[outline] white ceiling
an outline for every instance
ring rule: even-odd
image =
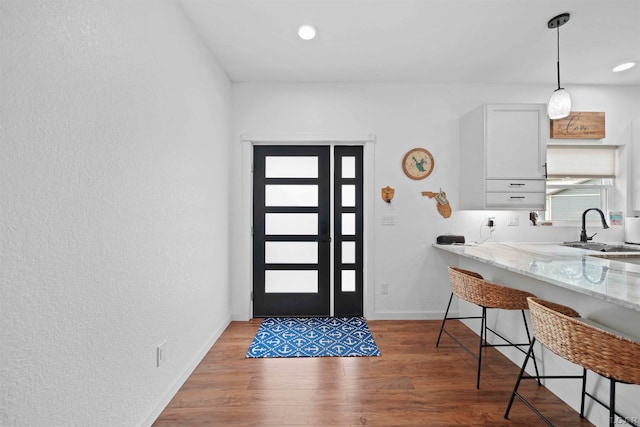
[[[640,59],[640,0],[181,0],[187,15],[233,81],[240,82],[382,82],[541,83],[556,84],[556,30],[547,29],[548,20],[563,12],[571,13],[571,20],[560,28],[560,56],[562,85],[569,88],[571,84],[605,84],[640,85],[640,64],[629,71],[614,74],[611,69],[620,62]],[[307,42],[297,39],[296,30],[301,23],[311,23],[319,29],[319,37]]]

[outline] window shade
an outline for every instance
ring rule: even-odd
[[[547,173],[548,177],[566,177],[605,178],[615,178],[616,150],[617,146],[603,146],[566,145],[568,146],[547,146]]]

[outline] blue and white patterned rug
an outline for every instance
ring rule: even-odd
[[[327,318],[278,318],[264,318],[246,355],[247,358],[305,357],[319,357],[328,356],[341,357],[364,356],[380,356],[380,352],[369,330],[365,319],[361,317]]]

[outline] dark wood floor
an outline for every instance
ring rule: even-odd
[[[444,336],[439,348],[435,347],[439,321],[369,321],[369,327],[382,353],[381,357],[274,359],[245,359],[245,353],[260,323],[260,318],[249,322],[233,322],[227,329],[154,424],[160,426],[480,426],[540,426],[545,424],[519,401],[515,402],[508,421],[503,416],[519,368],[495,350],[488,348],[483,365],[481,390],[475,388],[476,362],[450,339]],[[588,422],[543,387],[537,387],[534,381],[526,381],[521,389],[556,426],[592,426]],[[458,322],[452,329],[470,345],[476,345],[477,336]]]

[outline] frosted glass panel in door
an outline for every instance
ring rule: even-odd
[[[355,185],[341,185],[342,199],[342,207],[355,207],[355,203],[356,187]]]
[[[342,264],[352,264],[356,262],[356,243],[351,241],[346,242],[342,242],[342,252],[341,250],[342,258]]]
[[[341,273],[341,292],[356,292],[356,275],[354,270],[343,270]]]
[[[313,156],[265,156],[265,178],[318,178],[318,158]]]
[[[265,235],[318,235],[318,213],[265,213]]]
[[[318,293],[318,270],[265,270],[265,293]]]
[[[355,178],[356,170],[356,158],[353,156],[343,156],[342,159],[342,178]]]
[[[342,235],[355,235],[356,225],[356,217],[355,213],[342,213]]]
[[[265,243],[265,263],[270,264],[318,264],[318,242],[285,242],[269,241]]]
[[[306,207],[316,207],[318,204],[318,185],[265,185],[265,206],[283,206]]]

